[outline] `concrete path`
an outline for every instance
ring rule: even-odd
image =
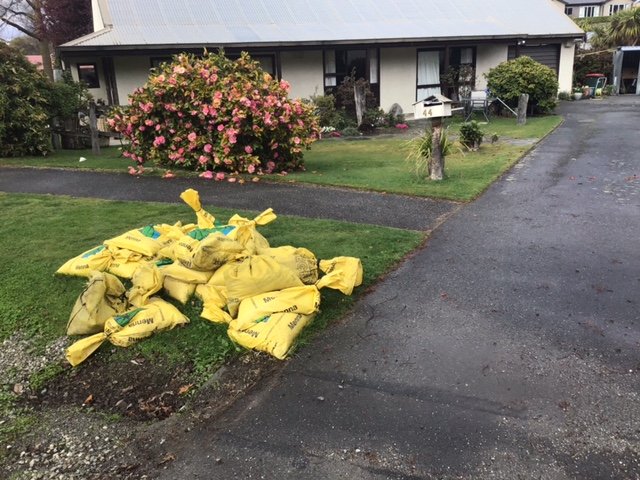
[[[640,404],[638,396],[640,369],[640,135],[640,109],[634,96],[601,101],[584,101],[566,105],[567,121],[479,200],[464,208],[437,230],[425,249],[405,263],[358,304],[354,312],[293,359],[283,369],[213,422],[203,422],[188,432],[174,430],[164,444],[177,458],[158,473],[160,478],[379,479],[640,479]]]
[[[77,170],[45,169],[31,169],[0,167],[0,192],[50,194],[118,200],[181,203],[179,194],[189,187],[199,191],[203,205],[260,211],[270,206],[278,214],[331,219],[417,230],[430,230],[444,216],[458,208],[458,203],[399,195],[364,192],[348,189],[326,188],[280,183],[249,183],[243,185],[213,182],[198,178],[176,178],[168,180],[157,177],[135,177],[125,173],[100,173]]]

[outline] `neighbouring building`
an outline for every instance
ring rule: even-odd
[[[629,8],[636,7],[638,2],[634,0],[553,0],[563,5],[565,14],[573,18],[583,18],[609,16]]]
[[[129,94],[146,82],[150,69],[179,52],[197,53],[222,47],[230,57],[247,50],[266,70],[290,83],[292,97],[307,97],[332,91],[352,71],[369,81],[381,107],[387,110],[396,103],[408,114],[413,103],[434,93],[446,93],[442,75],[452,67],[466,66],[475,73],[467,86],[474,89],[486,89],[485,73],[502,62],[526,54],[557,72],[561,92],[571,90],[575,46],[585,35],[551,0],[424,0],[413,2],[402,0],[312,0],[298,1],[276,0],[208,0],[181,2],[170,0],[93,0],[94,32],[58,47],[61,57],[76,79],[86,81],[93,96],[110,104],[125,104]]]

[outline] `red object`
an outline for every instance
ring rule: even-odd
[[[601,73],[591,73],[584,76],[589,77],[605,77],[605,75]]]

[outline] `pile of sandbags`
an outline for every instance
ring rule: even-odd
[[[343,257],[318,261],[310,250],[289,246],[272,247],[256,228],[277,219],[272,209],[267,209],[252,220],[234,214],[225,225],[218,223],[212,215],[203,209],[197,191],[190,189],[181,194],[181,198],[196,212],[197,224],[156,224],[128,231],[67,261],[56,273],[88,277],[88,283],[73,307],[67,330],[68,335],[93,334],[69,346],[66,357],[73,366],[81,363],[106,340],[117,346],[128,346],[159,331],[186,324],[190,320],[172,304],[160,297],[165,296],[184,304],[194,295],[203,301],[202,317],[212,322],[228,324],[228,337],[243,347],[267,352],[280,359],[285,358],[302,329],[309,324],[319,309],[322,287],[336,289],[348,296],[362,281],[362,268],[359,258]],[[127,289],[121,279],[131,285]]]

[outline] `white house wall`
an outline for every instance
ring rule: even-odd
[[[558,78],[560,92],[571,92],[573,84],[573,72],[575,52],[576,47],[574,41],[569,41],[562,44],[560,48],[560,56]]]
[[[476,72],[475,89],[480,90],[485,90],[487,87],[487,80],[484,75],[488,73],[490,69],[495,67],[508,59],[508,45],[478,45],[476,53]]]
[[[106,87],[106,83],[101,61],[93,57],[89,57],[85,58],[74,58],[72,62],[70,62],[69,66],[74,82],[79,80],[77,64],[95,64],[97,68],[99,81],[99,88],[89,88],[88,92],[92,95],[95,100],[102,99],[106,101],[107,97]]]
[[[405,114],[412,112],[416,94],[416,87],[417,49],[414,47],[404,47],[400,48],[380,48],[380,106],[387,112],[394,103],[398,103],[402,108]]]
[[[136,89],[141,87],[147,82],[151,68],[150,57],[144,56],[128,56],[124,57],[114,57],[114,65],[117,89],[120,104],[126,104],[128,97]]]
[[[314,51],[300,51],[282,52],[280,56],[281,62],[282,78],[290,83],[291,87],[289,96],[293,98],[308,98],[313,95],[320,95],[324,94],[324,85],[323,62],[322,51],[316,50]]]

